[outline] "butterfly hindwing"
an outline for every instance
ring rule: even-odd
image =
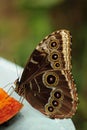
[[[52,118],[59,118],[70,117],[75,113],[76,109],[76,95],[74,95],[74,93],[77,91],[75,90],[73,91],[73,97],[72,94],[72,89],[70,87],[71,84],[73,88],[74,86],[75,88],[73,81],[68,83],[68,77],[65,77],[63,70],[62,72],[57,70],[54,72],[55,71],[50,71],[42,72],[42,74],[36,76],[30,83],[26,88],[26,98],[34,108],[38,109],[38,110]],[[55,82],[49,82],[50,78],[53,78],[50,76],[55,76],[56,79],[58,79],[58,83],[55,79]],[[74,101],[75,106],[74,108],[73,103]],[[51,108],[53,110],[50,110],[50,106]],[[64,72],[68,74],[65,75],[69,74],[67,72]],[[54,101],[54,105],[53,103]]]

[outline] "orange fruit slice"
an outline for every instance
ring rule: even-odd
[[[20,110],[23,106],[24,105],[12,97],[7,94],[1,87],[0,89],[0,124],[2,124],[10,119],[16,115]]]

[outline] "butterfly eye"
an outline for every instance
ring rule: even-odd
[[[54,107],[58,106],[58,102],[55,100],[52,101],[53,106],[56,106]]]
[[[56,47],[57,45],[57,43],[55,41],[51,43],[51,47]]]
[[[47,77],[47,81],[49,84],[53,84],[55,82],[56,78],[54,75],[48,75]]]
[[[58,58],[58,54],[54,53],[52,56],[53,61],[54,60],[57,60]]]
[[[60,56],[58,52],[54,52],[50,55],[51,57],[50,56],[51,60],[56,61],[58,60]]]
[[[48,55],[48,60],[51,62],[59,61],[61,56],[59,55],[61,54],[56,51],[53,52]]]
[[[61,98],[61,92],[57,91],[54,93],[54,95],[57,99]]]
[[[52,63],[51,64],[52,68],[56,70],[62,69],[63,67],[62,63],[60,62],[62,61],[57,61]]]
[[[51,49],[58,49],[59,47],[59,40],[54,37],[52,37],[50,38],[49,47]]]
[[[60,65],[57,61],[55,64],[55,68],[56,66],[57,68],[61,66]]]
[[[59,79],[58,75],[54,72],[47,72],[43,74],[43,82],[46,87],[56,87],[58,85]]]
[[[53,112],[54,110],[55,109],[51,106],[49,106],[48,109],[48,111]]]

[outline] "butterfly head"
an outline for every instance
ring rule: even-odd
[[[16,80],[14,83],[16,85],[15,90],[16,93],[18,93],[18,95],[23,96],[24,92],[25,91],[21,88],[23,88],[20,84],[19,78],[17,79]]]

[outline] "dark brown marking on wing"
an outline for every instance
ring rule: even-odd
[[[38,85],[34,83],[36,82],[32,80],[31,83],[32,81],[32,89],[31,90],[28,88],[26,88],[26,95],[25,95],[28,102],[30,102],[31,105],[37,109],[40,109],[38,110],[42,111],[42,108],[44,112],[44,107],[46,103],[47,103],[50,96],[50,91],[51,93],[52,89],[50,89],[45,86],[44,85],[42,81],[42,74],[38,76],[37,75],[36,79],[38,83],[38,84],[40,87],[40,93],[37,88],[39,88],[36,86]]]
[[[32,74],[35,74],[42,66],[46,59],[46,56],[47,54],[42,52],[42,53],[36,50],[35,49],[31,56],[30,59],[28,60],[28,63],[26,64],[24,71],[23,71],[22,77],[21,77],[20,84],[21,84],[25,82],[28,80],[28,78],[30,78]],[[36,64],[31,61],[33,60],[38,64]],[[31,59],[32,59],[32,60]]]

